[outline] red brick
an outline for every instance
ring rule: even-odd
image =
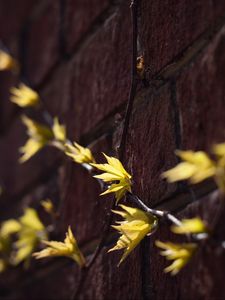
[[[103,248],[95,262],[85,275],[84,278],[81,278],[82,273],[78,269],[75,263],[71,261],[60,265],[60,258],[51,259],[52,263],[48,267],[41,270],[39,260],[35,274],[29,271],[21,274],[23,279],[15,277],[15,269],[13,274],[8,272],[8,276],[13,275],[9,280],[15,287],[15,281],[17,284],[16,293],[12,290],[4,290],[6,282],[4,277],[1,278],[0,284],[1,290],[9,297],[6,299],[23,299],[27,298],[32,299],[62,299],[66,300],[71,298],[74,291],[76,291],[81,279],[83,284],[79,292],[76,296],[76,299],[107,299],[107,300],[124,298],[124,295],[128,295],[127,298],[132,300],[141,299],[141,292],[142,278],[140,264],[140,252],[139,254],[138,246],[121,265],[120,267],[116,267],[121,256],[121,252],[107,253],[108,248]]]
[[[95,238],[101,238],[104,226],[109,216],[112,203],[112,197],[100,196],[101,190],[98,182],[85,170],[81,166],[69,161],[63,168],[61,171],[62,180],[61,184],[61,196],[62,202],[60,208],[60,223],[61,231],[64,232],[70,224],[72,228],[73,228],[80,243],[86,243]],[[101,139],[94,145],[93,152],[95,157],[99,156],[102,151],[107,153],[111,150],[110,142],[111,144],[110,137]],[[99,154],[96,156],[95,153]]]
[[[70,111],[69,106],[70,108],[71,92],[71,74],[70,65],[65,63],[60,66],[54,73],[47,85],[39,92],[45,107],[49,112],[53,116],[57,116],[61,117],[65,116]],[[69,125],[68,118],[66,121],[66,125]]]
[[[96,18],[106,9],[110,2],[110,0],[93,0],[89,1],[75,0],[66,0],[64,6],[65,4],[65,17],[64,21],[65,33],[64,31],[65,36],[65,40],[67,48],[70,53],[73,49],[73,48],[77,43],[86,33],[90,29],[91,29]]]
[[[137,97],[136,103],[131,116],[130,126],[128,131],[126,148],[127,166],[128,170],[133,176],[134,186],[133,188],[134,192],[144,199],[146,203],[151,205],[155,204],[174,191],[176,185],[168,185],[165,181],[160,178],[161,173],[176,164],[176,159],[173,151],[176,149],[174,120],[173,113],[174,115],[173,108],[171,104],[171,94],[170,87],[169,84],[156,93],[147,92]]]
[[[153,1],[146,0],[141,1],[140,14],[140,39],[141,51],[144,55],[146,68],[148,69],[148,76],[150,78],[165,66],[174,60],[176,56],[182,53],[182,51],[195,41],[199,36],[203,32],[218,19],[218,17],[224,15],[225,4],[224,1],[196,0],[189,0],[179,1],[171,0],[161,1],[155,0]]]
[[[106,21],[104,25],[96,35],[75,59],[73,63],[74,71],[72,84],[73,85],[71,107],[74,111],[74,115],[77,121],[76,128],[79,132],[86,132],[110,113],[116,109],[120,104],[126,102],[128,97],[130,84],[131,44],[130,19],[129,10],[129,3],[121,4],[120,9],[110,19]],[[86,93],[82,93],[85,89]]]
[[[101,300],[105,299],[109,300],[114,299],[129,299],[131,300],[142,299],[141,292],[142,277],[140,263],[140,255],[138,249],[135,249],[125,261],[118,268],[117,265],[119,260],[122,252],[107,253],[109,248],[103,248],[100,254],[94,264],[88,272],[83,283],[83,286],[76,298],[80,300],[92,299],[96,299]]]
[[[74,269],[77,270],[77,268],[71,260],[71,264],[65,267],[62,267],[54,271],[49,274],[51,276],[45,276],[33,282],[28,286],[27,285],[23,291],[21,300],[25,298],[24,297],[32,299],[43,299],[43,292],[45,298],[50,300],[57,299],[70,299],[73,289],[74,283],[77,279],[76,272],[74,275]],[[53,261],[51,265],[55,264]]]
[[[69,137],[86,142],[95,140],[100,134],[99,128],[105,128],[105,132],[115,126],[117,112],[122,114],[129,95],[131,60],[131,24],[129,8],[129,1],[113,1],[112,11],[105,10],[106,0],[94,2],[87,7],[80,1],[50,1],[45,12],[37,14],[31,21],[24,43],[24,48],[27,53],[25,69],[28,80],[35,85],[42,83],[41,95],[46,106],[52,115],[59,115],[68,127]],[[176,158],[173,152],[179,144],[179,132],[177,109],[180,117],[183,148],[208,149],[213,142],[224,141],[224,45],[224,30],[222,30],[202,53],[191,60],[192,64],[181,70],[177,77],[157,90],[151,89],[138,92],[132,112],[125,151],[125,167],[133,176],[134,182],[133,189],[148,205],[154,205],[176,190],[177,185],[168,185],[160,178],[160,174],[176,164]],[[1,218],[17,214],[23,206],[32,204],[39,209],[38,201],[44,197],[50,197],[58,205],[60,216],[55,229],[55,235],[63,237],[68,225],[70,224],[82,249],[93,249],[94,242],[102,237],[104,225],[109,213],[112,202],[110,197],[99,197],[100,189],[98,183],[81,167],[68,160],[63,163],[58,173],[59,152],[52,149],[42,151],[23,166],[17,164],[18,154],[17,150],[25,141],[25,129],[16,121],[0,141],[0,177],[9,197],[4,198],[0,206],[8,209],[2,211]],[[220,299],[223,292],[225,254],[209,243],[203,244],[197,254],[185,269],[175,279],[163,274],[163,269],[167,264],[153,245],[154,238],[177,240],[169,231],[168,226],[163,226],[154,237],[149,237],[133,251],[120,268],[115,267],[122,253],[117,252],[106,254],[107,250],[112,246],[104,247],[87,274],[77,299],[211,299]],[[225,7],[222,1],[184,1],[180,3],[171,0],[161,1],[150,1],[142,0],[139,13],[140,43],[140,51],[143,51],[150,78],[165,66],[173,61],[222,15]],[[10,281],[7,272],[0,279],[0,297],[11,299],[69,299],[81,276],[75,264],[57,265],[61,259],[51,259],[48,264],[52,271],[48,271],[44,261],[32,264],[30,271],[26,272],[17,267],[17,274]],[[210,196],[190,206],[180,213],[184,217],[200,215],[213,227],[211,223],[216,224],[215,235],[218,239],[224,240],[224,208],[218,216],[219,200]],[[98,139],[93,147],[95,153],[105,152],[109,154],[119,144],[120,134],[119,128],[115,134]],[[64,46],[58,43],[64,39],[67,51],[71,52],[75,51],[69,61],[62,61],[59,55],[60,48]],[[11,110],[2,103],[5,125],[12,116]],[[64,24],[61,19],[63,11],[59,7],[60,3],[65,5]],[[17,53],[17,39],[12,40],[12,48]],[[10,79],[4,77],[3,86],[9,85]],[[175,88],[177,88],[177,97],[178,107],[175,107]],[[7,92],[3,91],[2,96],[7,99]],[[59,63],[59,67],[54,70],[55,63]],[[81,20],[80,13],[87,18]],[[50,173],[45,180],[46,170]]]
[[[36,19],[31,21],[28,30],[26,34],[26,38],[27,42],[25,50],[25,74],[31,85],[38,85],[48,73],[49,71],[55,64],[59,58],[59,41],[60,19],[60,10],[59,1],[50,1],[48,6],[38,15]]]
[[[18,151],[19,147],[23,146],[27,138],[25,131],[25,127],[21,123],[21,122],[18,118],[13,124],[9,131],[5,136],[1,138],[0,143],[0,149],[1,153],[0,162],[1,166],[0,171],[1,184],[3,188],[5,193],[5,197],[15,197],[18,195],[30,186],[33,186],[36,182],[41,180],[57,162],[59,159],[59,151],[52,149],[45,149],[40,152],[35,156],[28,161],[23,164],[18,164],[18,159],[20,155]]]
[[[225,61],[224,57],[225,45],[224,39],[225,35],[225,28],[223,28],[216,36],[212,42],[196,60],[184,71],[180,75],[177,80],[177,92],[178,104],[180,108],[180,114],[183,149],[210,149],[213,143],[222,142],[225,140],[225,96],[224,75]]]
[[[42,221],[46,226],[52,224],[52,219],[48,213],[44,209],[41,204],[41,200],[51,199],[54,205],[56,211],[58,211],[60,203],[62,199],[60,198],[61,188],[59,180],[59,166],[57,165],[52,167],[52,169],[48,170],[45,169],[45,173],[37,174],[40,176],[40,180],[36,179],[36,182],[28,182],[28,184],[25,188],[20,194],[15,196],[12,200],[7,197],[10,196],[8,191],[6,191],[6,195],[1,199],[0,208],[1,206],[2,213],[0,217],[1,221],[11,218],[16,218],[22,215],[26,207],[31,207],[37,210],[39,216]],[[54,232],[54,237],[61,238],[63,239],[65,235],[65,231],[60,232],[59,228],[57,227]],[[10,208],[7,204],[10,199]],[[56,223],[58,220],[56,218]]]
[[[17,1],[11,0],[7,1],[1,0],[0,3],[0,18],[1,22],[0,31],[0,39],[6,43],[11,39],[20,33],[24,24],[28,18],[30,13],[34,7],[34,6],[37,2],[34,0],[25,0]]]
[[[195,255],[189,263],[179,274],[172,278],[169,274],[163,274],[163,269],[171,263],[160,256],[158,248],[154,247],[151,252],[152,263],[148,271],[152,276],[149,285],[153,287],[154,299],[173,299],[178,297],[185,300],[192,299],[221,299],[221,297],[224,293],[223,280],[224,282],[224,274],[225,252],[220,247],[209,241],[205,241],[199,248]],[[202,199],[195,203],[188,206],[188,207],[178,215],[183,218],[187,218],[199,216],[208,224],[210,229],[216,232],[216,236],[220,241],[224,241],[224,209],[221,202],[225,199],[218,199],[218,194],[213,193],[209,196]],[[179,240],[174,234],[171,233],[164,227],[157,232],[153,239],[152,244],[156,238],[165,241],[173,241],[175,242]],[[184,237],[182,241],[188,241]]]
[[[75,264],[71,260],[69,265],[68,260],[63,263],[59,264],[59,258],[58,258],[52,260],[52,264],[45,268],[40,269],[41,261],[37,262],[36,269],[32,272],[23,270],[23,273],[20,269],[20,277],[16,278],[8,278],[19,270],[12,269],[7,275],[8,282],[10,282],[14,287],[14,289],[5,289],[5,279],[3,274],[0,283],[2,293],[5,299],[16,299],[20,300],[25,299],[46,299],[50,300],[57,299],[70,299],[77,276],[75,276],[74,271],[78,269]]]
[[[131,45],[131,29],[129,9],[129,3],[126,2],[120,5],[118,9],[103,25],[100,30],[96,32],[84,46],[67,65],[62,66],[61,71],[53,74],[52,81],[48,83],[46,95],[44,89],[42,92],[43,99],[47,106],[50,101],[53,111],[55,105],[63,108],[68,114],[67,121],[76,133],[76,138],[80,138],[80,135],[88,132],[106,117],[117,109],[121,104],[126,102],[128,98],[130,83]],[[60,83],[61,79],[62,85]]]

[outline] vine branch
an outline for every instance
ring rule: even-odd
[[[130,6],[131,10],[132,30],[132,47],[131,78],[131,84],[128,101],[126,109],[122,134],[120,144],[118,150],[119,157],[122,162],[123,162],[127,135],[130,119],[130,117],[135,97],[137,85],[137,71],[136,67],[137,59],[137,37],[138,33],[137,26],[137,20],[138,4],[138,0],[132,0]]]

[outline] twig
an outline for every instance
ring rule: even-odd
[[[137,59],[137,14],[138,0],[132,0],[130,6],[131,10],[132,30],[132,61],[131,66],[132,64],[131,71],[131,84],[129,96],[124,120],[124,124],[120,143],[118,150],[119,157],[122,162],[124,157],[124,152],[126,141],[127,134],[129,125],[130,117],[132,110],[133,104],[135,97],[137,85],[137,71],[136,67]]]
[[[137,59],[137,0],[132,0],[130,6],[131,10],[132,30],[132,58],[131,81],[131,86],[126,111],[124,123],[123,130],[119,147],[118,152],[119,157],[121,161],[123,161],[125,145],[126,143],[126,139],[130,118],[130,116],[132,109],[136,91],[137,83],[136,58]],[[83,275],[80,283],[78,289],[73,293],[72,300],[76,299],[82,286],[85,279],[85,275],[88,270],[93,264],[97,258],[101,250],[105,243],[106,238],[109,230],[112,219],[112,213],[111,213],[105,225],[105,229],[101,240],[92,258],[89,262],[87,267]],[[103,184],[98,180],[102,189],[106,186],[103,182]],[[114,200],[112,209],[115,205],[115,198]]]
[[[175,216],[170,213],[166,211],[163,211],[150,208],[145,204],[144,203],[138,196],[133,194],[133,193],[128,192],[127,195],[128,198],[140,208],[144,211],[151,214],[155,215],[157,217],[161,218],[166,219],[172,223],[178,226],[182,225],[181,224],[180,220],[175,217]]]
[[[132,193],[128,192],[127,195],[127,197],[141,209],[146,212],[155,216],[161,219],[162,220],[164,219],[171,222],[172,223],[177,226],[182,226],[182,222],[176,217],[174,215],[167,211],[163,211],[150,208],[137,196]],[[188,234],[189,233],[185,234],[187,238],[191,241],[191,240],[197,242],[208,239],[209,238],[209,234],[208,233]]]

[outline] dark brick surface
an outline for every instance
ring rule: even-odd
[[[186,205],[188,190],[176,184],[169,185],[159,177],[162,172],[176,165],[177,159],[174,154],[175,148],[192,149],[209,149],[212,143],[224,141],[225,110],[224,71],[225,30],[223,26],[224,1],[193,0],[189,1],[154,1],[141,0],[138,14],[139,50],[144,56],[148,80],[165,67],[168,75],[146,86],[146,82],[139,82],[127,134],[123,164],[133,177],[133,191],[151,206],[160,203],[169,209],[180,209]],[[23,58],[22,79],[28,80],[40,93],[45,107],[52,116],[58,116],[68,129],[68,137],[92,148],[98,162],[103,161],[102,151],[110,155],[116,155],[116,150],[120,143],[124,114],[131,82],[132,28],[129,1],[90,0],[40,1],[7,1],[0,1],[0,31],[0,37],[15,57]],[[131,254],[120,268],[116,266],[122,254],[118,252],[107,254],[115,238],[111,231],[97,258],[89,270],[82,272],[71,261],[56,258],[32,263],[29,271],[18,268],[9,270],[0,277],[0,298],[17,300],[28,299],[55,299],[68,300],[79,287],[75,299],[150,299],[219,300],[224,298],[224,252],[214,243],[203,243],[190,264],[176,278],[163,274],[163,268],[168,264],[153,244],[155,239],[176,240],[175,236],[169,232],[168,226],[163,225],[156,235],[145,239]],[[22,166],[18,164],[18,149],[26,141],[25,130],[18,118],[20,111],[8,101],[8,89],[20,79],[6,72],[0,74],[0,134],[0,183],[5,191],[0,199],[1,219],[18,216],[27,204],[37,208],[45,223],[49,225],[49,219],[41,209],[39,201],[44,198],[52,198],[59,213],[55,230],[50,237],[62,240],[69,224],[84,252],[91,257],[104,233],[112,204],[112,196],[99,197],[100,189],[98,182],[87,172],[54,149],[45,149]],[[207,221],[217,240],[224,240],[224,209],[218,195],[212,194],[187,207],[180,213],[180,217],[200,216]],[[195,189],[197,195],[210,191],[197,185]],[[188,46],[192,51],[186,52]]]
[[[225,137],[225,121],[224,117],[225,113],[225,95],[224,76],[223,72],[225,65],[224,53],[225,45],[225,28],[223,27],[213,40],[212,42],[196,60],[183,72],[179,75],[177,82],[177,99],[180,111],[180,117],[182,136],[182,147],[185,149],[205,149],[209,150],[213,143],[223,142]]]
[[[10,41],[11,40],[13,36],[14,38],[20,33],[22,29],[24,24],[29,17],[30,14],[36,2],[35,0],[25,0],[17,1],[11,0],[7,1],[1,0],[0,3],[0,16],[1,24],[5,24],[0,28],[0,37],[5,43]]]
[[[26,207],[31,207],[37,210],[40,218],[45,225],[49,225],[53,222],[52,217],[45,211],[40,202],[42,200],[51,199],[54,205],[56,213],[60,206],[60,204],[63,200],[60,195],[61,191],[61,187],[59,179],[59,172],[60,170],[58,166],[54,167],[49,175],[48,173],[45,179],[42,175],[41,180],[37,180],[40,185],[32,184],[36,187],[34,187],[28,182],[25,191],[15,196],[10,199],[9,196],[11,196],[7,190],[5,190],[5,194],[1,197],[1,205],[2,213],[0,219],[5,220],[11,218],[16,218],[22,215]],[[63,229],[63,232],[60,232],[60,227],[58,227],[58,217],[54,220],[57,224],[57,228],[55,228],[55,232],[53,237],[61,238],[63,239],[65,235],[65,229]],[[8,207],[7,200],[10,201],[10,207]]]
[[[223,285],[223,271],[221,267],[224,263],[225,255],[224,251],[218,245],[211,241],[203,242],[199,247],[197,252],[189,263],[177,276],[173,277],[163,273],[163,269],[171,263],[159,255],[158,249],[153,245],[155,239],[159,239],[163,241],[188,241],[184,239],[177,238],[177,236],[169,232],[167,228],[162,228],[154,237],[152,243],[149,238],[149,243],[151,243],[152,250],[150,254],[152,263],[151,262],[149,272],[151,275],[151,285],[153,288],[154,299],[174,299],[178,297],[181,299],[223,299],[224,291],[222,287]],[[216,192],[207,197],[202,198],[198,203],[191,204],[183,211],[178,216],[182,218],[186,218],[198,216],[202,218],[214,233],[218,242],[224,240],[224,226],[223,222],[224,214],[223,199],[218,199],[218,193]],[[157,264],[153,263],[157,261]]]
[[[72,162],[68,162],[61,171],[61,181],[62,193],[61,197],[63,200],[59,210],[60,214],[61,232],[65,231],[70,224],[74,229],[81,243],[86,243],[95,238],[101,238],[105,224],[110,214],[110,209],[112,205],[112,196],[105,196],[99,197],[101,190],[98,182],[85,170],[80,166]],[[111,150],[111,137],[102,137],[93,147],[93,154],[98,153],[98,158],[101,151],[107,153]]]
[[[38,15],[35,19],[30,22],[27,28],[26,36],[25,57],[25,74],[30,83],[35,86],[39,84],[48,73],[49,71],[55,64],[59,58],[60,52],[59,40],[60,24],[60,8],[59,1],[49,1],[49,4],[42,9],[42,13]]]
[[[87,42],[68,64],[62,66],[59,72],[53,74],[51,84],[43,92],[43,99],[51,109],[55,111],[56,106],[67,112],[69,117],[67,119],[78,137],[82,134],[86,133],[122,104],[126,102],[129,94],[130,74],[131,48],[131,37],[129,11],[129,4],[124,2],[102,26]]]
[[[121,8],[106,21],[102,27],[90,41],[88,45],[75,58],[73,62],[72,98],[70,106],[73,110],[77,120],[76,125],[78,132],[86,132],[110,113],[112,113],[120,104],[126,102],[128,97],[130,80],[131,42],[131,37],[129,11],[129,3],[124,3]],[[84,89],[88,92],[83,93]]]
[[[138,249],[135,250],[135,253],[132,253],[129,258],[125,261],[118,268],[117,266],[121,252],[107,254],[109,247],[103,248],[100,254],[91,268],[88,273],[79,294],[78,293],[77,299],[83,300],[90,299],[97,299],[101,300],[106,299],[117,299],[124,298],[132,300],[141,299],[141,287],[142,281],[141,277],[140,257],[140,253]],[[89,288],[94,285],[97,287],[94,290]]]
[[[176,159],[174,153],[176,146],[174,110],[171,99],[171,90],[169,85],[167,85],[155,93],[147,92],[143,95],[137,98],[131,119],[128,134],[126,150],[128,170],[133,174],[134,187],[134,191],[146,201],[149,205],[154,205],[175,190],[176,185],[168,185],[165,181],[160,178],[161,173],[176,164]]]
[[[2,294],[4,299],[10,300],[17,299],[21,300],[26,299],[41,299],[45,300],[62,299],[70,299],[74,286],[74,278],[78,279],[74,272],[78,273],[77,272],[77,267],[71,261],[65,260],[60,265],[59,260],[55,265],[53,260],[52,265],[38,270],[37,265],[35,275],[30,272],[20,271],[20,276],[22,273],[23,277],[21,278],[17,278],[17,286],[14,285],[14,289],[8,290],[2,290]],[[12,274],[8,272],[8,279],[10,282],[10,277]]]
[[[96,18],[98,18],[109,5],[111,0],[93,0],[89,1],[75,0],[66,0],[64,6],[64,29],[66,48],[67,52],[71,52],[73,49],[83,37],[92,27],[92,25]]]
[[[47,299],[51,300],[56,299],[69,299],[73,291],[74,281],[76,280],[77,266],[71,262],[68,266],[63,266],[51,271],[48,276],[42,276],[36,280],[35,279],[35,284],[31,283],[23,291],[21,296],[21,300],[25,297],[35,299]],[[52,265],[55,264],[53,260]],[[44,290],[44,296],[42,295]]]
[[[43,153],[39,153],[28,161],[23,164],[19,164],[18,159],[20,155],[18,151],[19,147],[23,146],[27,138],[25,133],[25,129],[21,122],[18,118],[13,124],[8,133],[0,139],[0,148],[1,153],[8,153],[5,156],[1,155],[0,160],[1,167],[0,170],[1,185],[8,198],[16,197],[29,187],[34,185],[47,175],[54,165],[57,165],[59,158],[59,153],[57,150],[48,148],[43,150]]]
[[[141,51],[144,55],[146,67],[148,68],[148,78],[150,78],[169,63],[174,61],[177,55],[181,54],[183,50],[187,47],[202,33],[217,20],[219,16],[224,16],[225,5],[224,1],[193,0],[189,1],[188,0],[178,1],[170,0],[162,1],[151,1],[146,0],[141,1],[140,18],[140,39]]]
[[[72,69],[70,64],[63,63],[52,75],[50,79],[50,84],[46,85],[44,88],[39,91],[43,102],[46,109],[54,116],[58,115],[59,117],[63,116],[67,116],[68,112],[70,111],[69,107],[71,99],[71,75]],[[71,119],[66,118],[65,123],[67,127],[71,127],[69,120]]]

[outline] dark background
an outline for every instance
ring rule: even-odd
[[[123,119],[131,82],[132,25],[128,0],[18,0],[0,0],[0,38],[3,44],[23,65],[19,76],[6,72],[0,73],[0,180],[4,190],[0,203],[1,220],[20,215],[28,204],[40,210],[40,200],[49,197],[56,205],[60,214],[56,227],[56,236],[62,239],[69,223],[83,251],[88,255],[92,254],[101,239],[109,217],[112,197],[97,197],[100,191],[97,183],[87,172],[64,157],[57,150],[49,148],[42,151],[25,164],[18,165],[18,149],[26,140],[25,130],[20,121],[21,110],[9,102],[9,88],[22,80],[39,92],[46,108],[53,116],[57,115],[67,125],[69,138],[90,146],[98,158],[101,152],[114,155],[120,142]],[[160,178],[160,174],[177,163],[174,149],[210,150],[211,144],[225,141],[225,0],[140,0],[138,6],[138,52],[145,57],[146,83],[139,82],[128,130],[124,163],[128,171],[133,174],[134,182],[133,190],[150,205],[178,211],[185,217],[198,215],[207,221],[220,240],[224,238],[225,214],[217,194],[211,184],[206,183],[191,189],[184,185],[169,185]],[[7,271],[0,276],[0,299],[73,299],[128,299],[152,299],[156,300],[179,299],[225,299],[225,254],[215,245],[203,244],[190,264],[176,277],[165,275],[162,270],[168,264],[154,247],[155,237],[164,241],[174,239],[165,225],[152,239],[147,238],[118,269],[119,253],[106,254],[113,241],[107,240],[101,249],[93,265],[84,274],[70,260],[58,259],[31,263],[30,270],[25,270],[21,267]],[[193,204],[187,204],[196,198],[200,199]]]

